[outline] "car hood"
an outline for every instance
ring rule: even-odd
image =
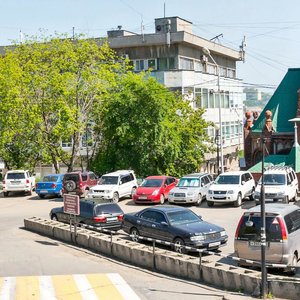
[[[171,192],[176,193],[178,193],[188,191],[196,191],[200,188],[198,187],[174,187],[171,191]]]
[[[285,185],[279,185],[281,186],[275,185],[267,185],[265,184],[264,186],[265,190],[265,194],[266,192],[269,193],[276,193],[281,191],[285,191],[286,187]],[[260,192],[261,190],[261,185],[258,185],[255,190],[256,192]]]
[[[186,224],[182,224],[174,226],[176,228],[180,230],[184,230],[185,231],[191,235],[203,233],[206,233],[219,232],[224,230],[225,229],[217,225],[204,221],[198,221],[200,222],[195,222]]]
[[[162,187],[138,187],[136,191],[136,194],[151,194],[156,190],[158,190]]]
[[[119,185],[106,185],[102,184],[104,185],[96,185],[89,189],[92,190],[110,190],[114,189]]]
[[[229,190],[236,189],[240,187],[240,185],[236,184],[237,185],[233,184],[235,185],[229,184],[214,184],[210,186],[209,190],[216,191],[220,191]]]

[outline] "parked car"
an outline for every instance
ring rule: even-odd
[[[35,191],[41,199],[48,195],[60,197],[62,196],[62,183],[64,175],[65,174],[48,174],[43,177],[42,181],[36,183],[35,190]]]
[[[264,181],[265,197],[265,201],[273,201],[271,202],[281,201],[287,204],[291,200],[295,201],[297,199],[298,187],[298,180],[294,170],[290,167],[283,166],[279,167],[274,166],[264,171]],[[262,178],[260,178],[255,190],[254,197],[256,204],[260,204]]]
[[[90,189],[88,196],[92,198],[100,198],[108,200],[112,200],[113,202],[118,203],[120,198],[127,197],[131,197],[135,192],[138,185],[134,172],[131,170],[120,170],[114,172],[103,175],[100,179],[97,185]]]
[[[158,203],[163,204],[169,196],[169,192],[173,189],[178,181],[175,177],[169,176],[148,176],[137,189],[135,194],[133,195],[133,199],[135,203]]]
[[[209,187],[213,183],[213,179],[211,175],[206,173],[194,173],[192,174],[186,175],[180,179],[176,186],[170,191],[168,199],[169,203],[193,203],[197,205],[200,205],[203,199],[206,199]]]
[[[8,196],[10,192],[23,192],[32,195],[32,191],[34,190],[35,186],[35,177],[27,170],[8,170],[4,177],[3,184],[3,193],[4,197]]]
[[[207,200],[208,207],[212,207],[216,203],[232,203],[237,207],[242,204],[242,200],[248,197],[252,200],[254,195],[255,187],[255,182],[253,178],[251,173],[247,171],[232,171],[223,173],[218,176],[215,181],[210,187],[208,191]]]
[[[80,215],[75,217],[79,224],[83,224],[90,225],[101,228],[116,231],[121,228],[124,213],[117,203],[109,203],[106,201],[99,199],[90,199],[86,198],[84,199],[80,199]],[[49,215],[51,219],[54,220],[70,224],[70,214],[64,213],[64,208],[62,207],[52,208]]]
[[[272,264],[284,264],[289,266],[283,270],[293,276],[296,272],[296,267],[299,260],[300,250],[300,209],[298,206],[278,203],[269,203],[265,205],[266,219],[266,262]],[[234,246],[234,250],[237,257],[250,260],[256,260],[260,261],[261,257],[261,206],[256,206],[243,213],[236,230]],[[239,264],[247,266],[247,262],[243,262]]]
[[[86,197],[87,193],[89,192],[90,188],[96,185],[98,179],[96,175],[92,172],[73,171],[75,172],[66,173],[64,176],[63,181],[63,188],[62,190],[63,194],[75,194],[80,196],[81,197]]]
[[[212,250],[215,250],[227,243],[228,236],[224,228],[207,222],[190,210],[186,208],[169,205],[161,205],[163,206],[152,207],[144,209],[141,212],[125,214],[123,218],[123,223],[122,227],[125,232],[131,235],[133,241],[139,241],[139,237],[142,236],[174,243],[174,250],[178,252],[185,252],[183,246],[187,246]]]

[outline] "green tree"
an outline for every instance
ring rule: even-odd
[[[101,126],[101,146],[92,166],[100,173],[103,173],[117,169],[130,168],[136,171],[139,176],[145,176],[151,174],[171,174],[179,176],[185,173],[197,170],[204,157],[204,153],[208,151],[208,139],[206,131],[208,124],[202,117],[203,110],[193,110],[186,101],[182,100],[181,95],[176,95],[168,90],[153,78],[144,73],[136,74],[129,72],[121,77],[116,87],[110,98],[105,100],[102,107],[98,122]]]

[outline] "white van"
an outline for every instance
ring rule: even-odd
[[[298,187],[298,180],[294,170],[290,167],[284,166],[278,167],[275,166],[268,169],[264,172],[264,177],[265,199],[266,202],[271,201],[273,202],[280,201],[284,203],[288,203],[290,201],[294,201],[297,199]],[[261,187],[262,179],[260,178],[255,190],[254,197],[256,204],[260,204],[261,191]]]

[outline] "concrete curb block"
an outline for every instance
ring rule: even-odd
[[[88,229],[78,228],[76,238],[74,232],[70,233],[70,225],[37,217],[33,217],[24,220],[24,224],[26,229],[65,241],[71,243],[75,243],[80,246],[108,256],[114,257],[140,267],[149,269],[166,274],[199,282],[203,282],[229,290],[240,291],[251,293],[255,292],[259,294],[260,280],[261,273],[257,271],[233,266],[217,262],[211,262],[209,256],[202,256],[201,260],[197,257],[180,254],[160,249],[153,250],[152,246],[149,246],[124,239],[118,237],[92,231]],[[268,280],[269,290],[274,297],[293,299],[300,299],[300,280],[291,278],[281,279],[275,277],[277,276],[268,275]]]

